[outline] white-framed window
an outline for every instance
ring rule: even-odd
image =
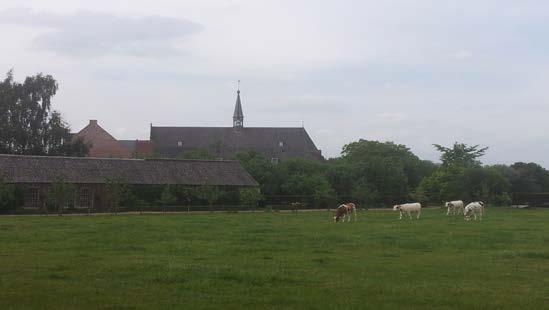
[[[24,206],[27,208],[39,208],[40,204],[40,192],[38,187],[30,187],[25,191],[24,200]]]
[[[284,147],[284,142],[283,141],[279,141],[278,145],[280,146],[278,147]]]
[[[86,187],[82,188],[80,188],[77,193],[77,207],[82,208],[90,208],[92,204],[92,196],[91,189]]]
[[[177,144],[178,147],[182,147],[183,145],[183,141],[178,141]]]
[[[279,163],[279,159],[277,158],[271,158],[271,163],[274,164],[278,164]]]

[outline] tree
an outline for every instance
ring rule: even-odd
[[[125,184],[121,179],[111,178],[107,178],[105,184],[106,193],[109,200],[110,205],[112,213],[116,215],[121,204],[124,200],[128,193],[128,188]]]
[[[509,167],[512,171],[508,177],[513,189],[513,192],[532,193],[549,191],[549,172],[539,165],[535,163],[529,163],[517,162]]]
[[[1,174],[0,175],[0,212],[5,211],[10,211],[15,209],[16,205],[16,197],[15,186],[11,184],[7,184],[6,181],[5,177]]]
[[[64,208],[74,199],[74,193],[75,189],[73,185],[69,183],[62,177],[57,177],[50,187],[48,194],[48,200],[50,204],[54,206],[60,216],[62,216]]]
[[[166,211],[166,207],[175,204],[177,200],[176,196],[173,193],[172,189],[170,185],[166,185],[163,190],[162,192],[160,201],[164,212]]]
[[[257,207],[257,203],[263,199],[263,195],[261,193],[259,189],[260,188],[241,188],[239,191],[240,202],[244,205],[253,208]]]
[[[274,177],[273,172],[276,168],[272,165],[260,154],[254,151],[243,151],[237,153],[234,157],[234,159],[239,161],[246,171],[260,184],[261,192],[270,195],[275,194],[278,190],[278,182]]]
[[[501,173],[498,169],[491,167],[478,167],[451,167],[439,169],[431,176],[423,179],[416,191],[415,197],[421,201],[441,203],[445,201],[460,199],[466,201],[482,200],[487,203],[492,203],[500,205],[508,203],[509,198],[510,183]]]
[[[0,84],[0,153],[31,155],[49,155],[82,156],[87,155],[89,147],[81,140],[72,140],[69,127],[63,120],[60,113],[51,109],[51,100],[58,90],[58,85],[55,79],[49,75],[38,74],[34,76],[27,77],[23,83],[14,82],[13,71],[9,71],[6,77]]]
[[[199,198],[207,201],[210,207],[221,197],[222,193],[218,186],[210,185],[201,185],[197,190],[197,195]]]
[[[432,144],[441,154],[440,158],[444,167],[457,166],[463,167],[480,166],[481,162],[477,160],[479,158],[483,156],[488,148],[489,147],[480,148],[480,145],[469,146],[466,144],[455,142],[452,148],[444,147],[438,144]]]

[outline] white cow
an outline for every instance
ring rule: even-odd
[[[400,211],[400,215],[399,219],[402,219],[403,214],[405,211],[408,215],[410,219],[412,219],[411,214],[413,212],[417,212],[417,219],[419,219],[421,212],[421,204],[419,203],[407,203],[405,204],[395,205],[393,208],[394,211]]]
[[[480,201],[476,202],[472,202],[467,205],[464,209],[464,213],[465,219],[467,221],[471,220],[471,216],[474,216],[474,220],[478,219],[477,218],[477,213],[479,216],[480,220],[482,220],[482,218],[484,210],[484,203]]]
[[[445,205],[447,208],[447,214],[445,215],[454,214],[459,214],[463,213],[464,208],[464,204],[462,200],[457,200],[455,201],[450,201],[445,203]]]

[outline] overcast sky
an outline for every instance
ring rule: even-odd
[[[61,87],[53,103],[76,132],[94,118],[118,139],[148,139],[149,124],[169,126],[231,126],[237,79],[242,80],[241,87],[245,126],[267,126],[300,127],[302,122],[318,147],[329,157],[338,156],[343,145],[361,138],[395,142],[407,145],[422,159],[438,160],[433,143],[449,145],[455,141],[491,147],[482,161],[491,164],[534,160],[549,169],[549,3],[545,0],[405,0],[347,1],[295,0],[291,1],[229,0],[134,0],[120,1],[86,0],[10,1],[0,0],[0,70],[5,72],[14,67],[16,79],[40,72],[54,75]]]

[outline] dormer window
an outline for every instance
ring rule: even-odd
[[[284,142],[283,141],[279,141],[278,145],[280,146],[278,147],[282,147],[280,148],[284,147]]]
[[[177,146],[181,148],[183,146],[183,142],[182,141],[178,141],[177,144]]]
[[[279,159],[277,158],[271,158],[271,164],[275,165],[279,163]]]

